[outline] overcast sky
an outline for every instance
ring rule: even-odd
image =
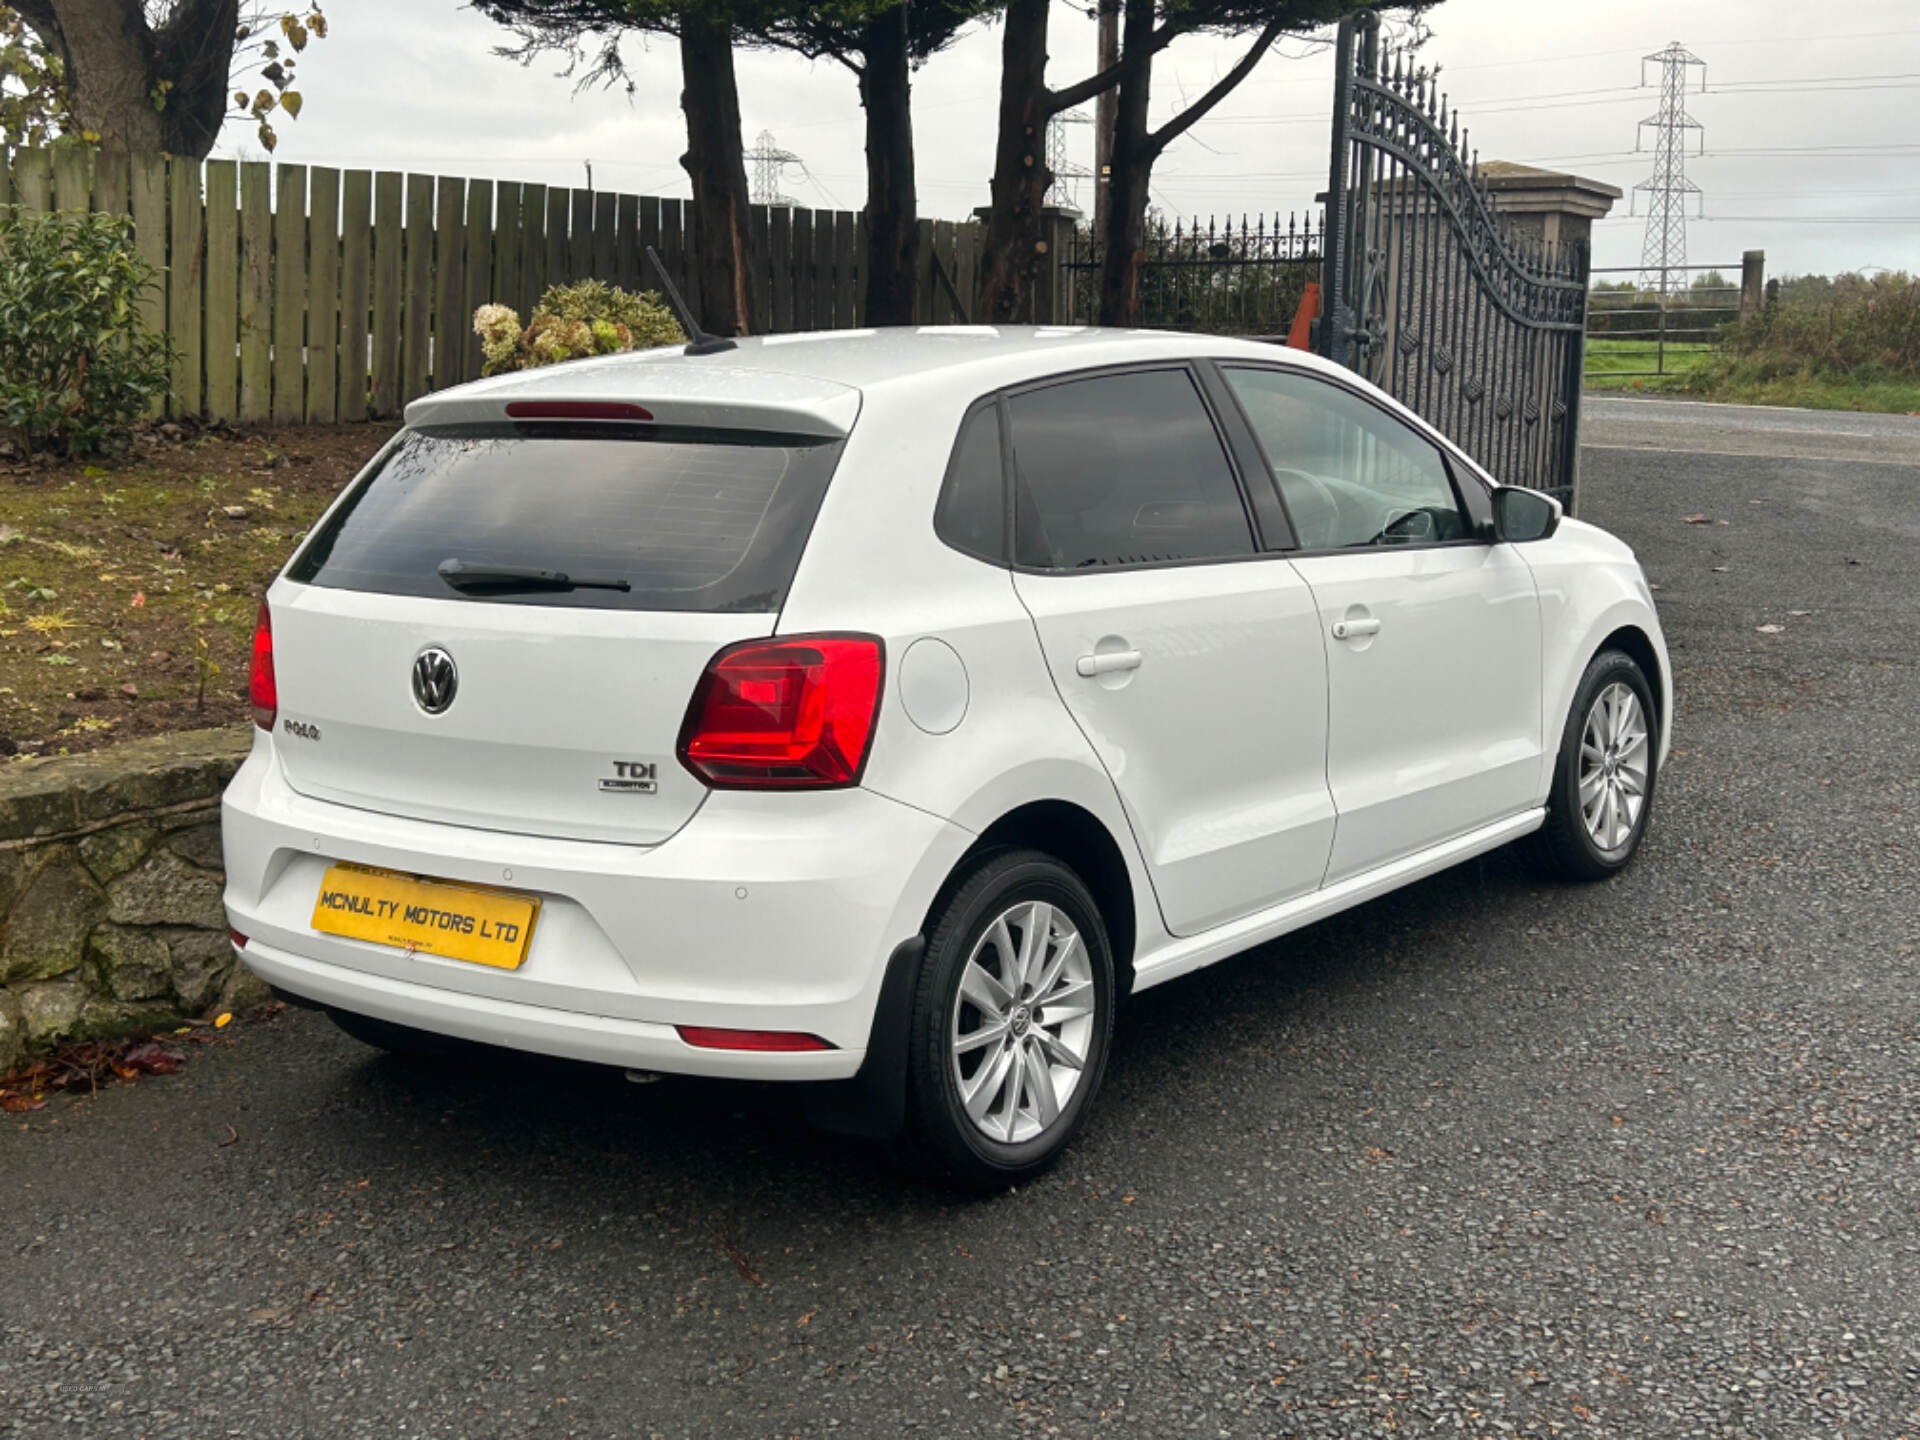
[[[1706,219],[1690,224],[1690,259],[1727,264],[1751,247],[1767,250],[1771,274],[1877,267],[1920,269],[1920,7],[1911,0],[1854,0],[1844,7],[1793,0],[1445,0],[1432,13],[1424,63],[1438,65],[1484,159],[1518,160],[1595,176],[1629,192],[1597,234],[1597,266],[1635,265],[1640,257],[1645,219],[1629,217],[1632,187],[1650,173],[1651,153],[1635,154],[1636,123],[1657,111],[1657,89],[1640,89],[1643,56],[1679,39],[1707,63],[1706,90],[1689,96],[1690,113],[1705,125],[1706,154],[1688,163],[1704,194]],[[575,93],[552,59],[525,68],[491,53],[506,32],[451,0],[324,0],[332,34],[301,59],[302,118],[280,126],[280,160],[583,185],[590,160],[596,188],[685,196],[678,62],[672,41],[634,37],[626,47],[637,91]],[[1291,42],[1162,159],[1154,174],[1153,200],[1168,212],[1204,215],[1308,208],[1326,176],[1331,56]],[[738,60],[746,134],[767,130],[806,163],[785,175],[785,190],[803,204],[858,209],[863,193],[862,134],[854,78],[839,64],[750,52]],[[960,219],[988,199],[1000,33],[982,26],[916,74],[914,107],[922,215]],[[1185,39],[1154,67],[1155,121],[1202,91],[1239,53],[1229,40]],[[1056,6],[1049,78],[1063,84],[1091,68],[1095,26],[1078,9]],[[247,126],[229,124],[218,153],[260,158]],[[1070,160],[1091,164],[1091,127],[1069,128]]]

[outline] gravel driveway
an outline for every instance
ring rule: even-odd
[[[1055,1174],[1016,1194],[965,1204],[905,1178],[888,1152],[809,1133],[778,1094],[668,1083],[639,1089],[599,1073],[517,1062],[433,1074],[376,1057],[305,1013],[245,1029],[177,1075],[0,1124],[0,1434],[198,1437],[996,1435],[1920,1437],[1920,602],[1920,424],[1599,401],[1588,414],[1585,513],[1635,543],[1657,585],[1678,668],[1680,725],[1647,850],[1626,877],[1598,889],[1545,885],[1504,852],[1150,994],[1127,1014],[1096,1122]]]

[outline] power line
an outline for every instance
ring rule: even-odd
[[[1871,224],[1920,224],[1920,216],[1779,216],[1757,215],[1702,215],[1693,217],[1690,223],[1748,223],[1834,225]],[[1619,217],[1605,217],[1593,223],[1600,224],[1626,223],[1638,217],[1623,216]]]
[[[1920,36],[1920,29],[1900,29],[1873,32],[1833,33],[1816,35],[1743,37],[1732,39],[1708,41],[1705,45],[1714,48],[1806,44]],[[1635,53],[1636,47],[1602,51],[1562,51],[1554,54],[1445,67],[1450,71],[1468,71],[1559,62],[1568,62]]]
[[[1777,77],[1761,80],[1721,82],[1703,92],[1718,96],[1756,94],[1829,94],[1853,91],[1920,88],[1920,72],[1897,72],[1875,75],[1820,77]],[[1586,106],[1629,103],[1644,94],[1644,84],[1539,93],[1456,101],[1453,107],[1473,117],[1538,110],[1582,108]],[[1215,117],[1206,122],[1213,125],[1251,124],[1325,123],[1329,117],[1324,110],[1271,114],[1252,114]]]

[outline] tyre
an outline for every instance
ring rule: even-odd
[[[456,1059],[470,1052],[473,1047],[461,1040],[350,1011],[330,1009],[326,1012],[336,1026],[355,1040],[405,1059],[423,1061],[443,1061]]]
[[[1537,837],[1540,857],[1551,871],[1565,878],[1590,881],[1609,878],[1630,863],[1645,833],[1653,806],[1658,763],[1653,698],[1649,681],[1636,662],[1622,651],[1608,649],[1596,654],[1582,677],[1562,735],[1544,826]]]
[[[912,1010],[908,1065],[910,1115],[931,1161],[965,1187],[997,1187],[1022,1181],[1051,1165],[1083,1124],[1104,1073],[1114,1010],[1114,968],[1104,922],[1087,888],[1072,870],[1036,850],[1012,850],[983,858],[964,876],[934,920]]]

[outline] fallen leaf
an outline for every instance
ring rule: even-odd
[[[1712,524],[1711,517],[1703,513],[1697,513],[1684,517],[1684,523],[1695,525]]]
[[[7,1093],[0,1096],[0,1110],[14,1114],[31,1112],[44,1108],[47,1103],[45,1096]]]
[[[808,1326],[818,1311],[810,1311],[800,1317],[796,1322],[798,1326]]]
[[[146,600],[144,592],[136,592],[132,598],[131,605],[136,608],[144,607]]]
[[[1789,616],[1798,618],[1810,616],[1813,612],[1806,610],[1789,610]]]
[[[1712,566],[1713,573],[1728,573],[1730,568],[1727,566]]]
[[[231,1013],[223,1012],[214,1021],[215,1028],[223,1028],[231,1022],[232,1017]]]
[[[184,1066],[184,1055],[156,1041],[147,1041],[128,1050],[123,1058],[124,1064],[149,1074],[168,1074],[177,1072]]]
[[[1767,624],[1757,627],[1757,633],[1766,634],[1776,634],[1783,633],[1785,627],[1777,624]]]

